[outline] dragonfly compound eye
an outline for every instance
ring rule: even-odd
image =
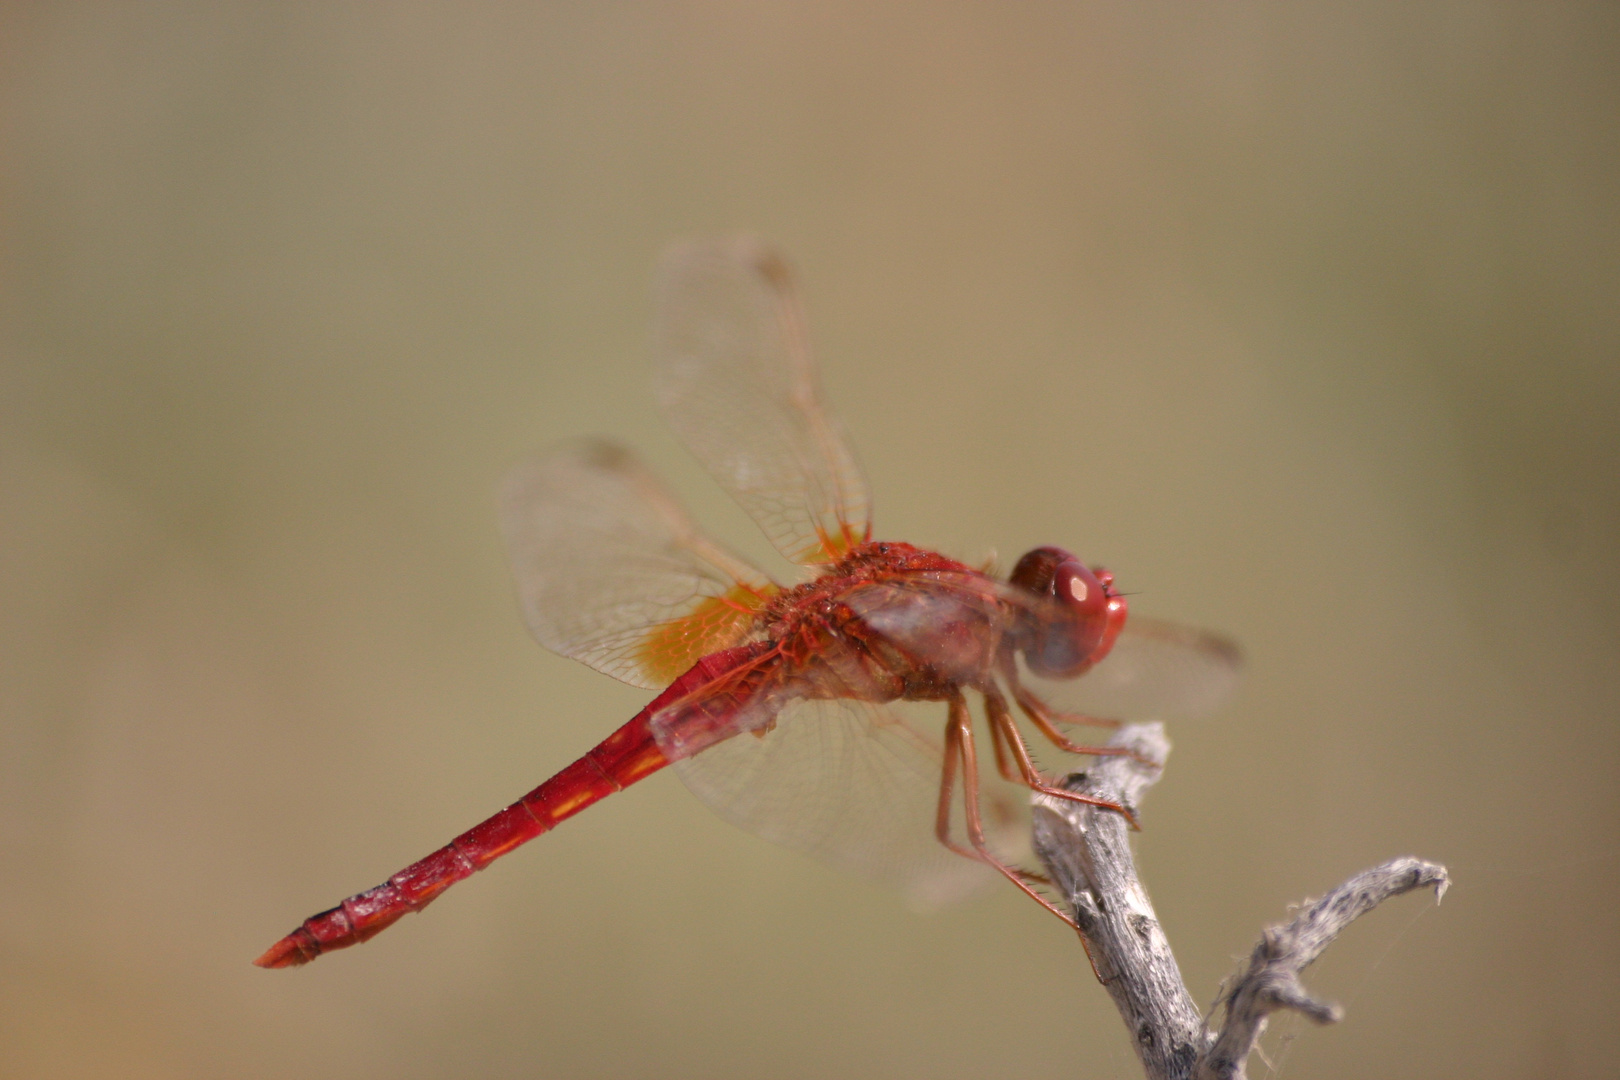
[[[1070,678],[1082,673],[1106,655],[1126,618],[1126,601],[1112,591],[1113,576],[1105,570],[1092,571],[1071,554],[1056,547],[1034,549],[1020,560],[1010,578],[1010,583],[1053,602],[1030,610],[1020,642],[1026,663],[1035,675],[1052,678]]]

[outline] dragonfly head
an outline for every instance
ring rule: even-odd
[[[1021,619],[1015,642],[1032,674],[1049,678],[1073,678],[1107,656],[1127,618],[1127,601],[1113,590],[1113,575],[1102,568],[1089,569],[1072,554],[1055,546],[1033,549],[1020,559],[1009,578],[1009,584],[1053,602],[1028,608]]]

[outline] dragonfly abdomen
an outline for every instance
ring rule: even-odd
[[[739,661],[750,659],[757,649],[746,647],[704,658],[633,718],[587,753],[523,797],[424,858],[399,871],[382,884],[350,897],[335,907],[312,916],[254,961],[259,967],[272,968],[299,966],[322,954],[366,941],[405,915],[425,907],[450,886],[600,800],[667,766],[672,759],[653,736],[650,718],[738,666]]]

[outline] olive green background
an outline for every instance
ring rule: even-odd
[[[1330,1030],[1281,1020],[1266,1044],[1283,1077],[1611,1076],[1617,1051],[1620,641],[1620,9],[1613,4],[1279,5],[6,3],[0,23],[0,1077],[1136,1077],[1128,1038],[1070,935],[1009,888],[936,916],[728,827],[664,775],[596,808],[368,944],[299,971],[261,972],[248,961],[301,918],[379,880],[525,791],[631,715],[647,696],[537,648],[517,618],[494,519],[494,484],[513,458],[565,436],[602,432],[638,447],[715,531],[757,555],[765,545],[662,429],[648,386],[649,275],[660,248],[679,235],[746,228],[777,240],[800,266],[828,390],[870,472],[880,533],[973,558],[1055,542],[1114,569],[1137,609],[1229,631],[1250,657],[1244,691],[1218,719],[1173,726],[1176,753],[1145,808],[1139,860],[1195,996],[1206,1003],[1264,924],[1357,870],[1401,853],[1447,862],[1456,880],[1443,905],[1407,896],[1358,923],[1308,976],[1348,1017]]]

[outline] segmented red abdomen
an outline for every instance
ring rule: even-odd
[[[301,965],[323,953],[364,942],[409,912],[422,910],[445,889],[610,794],[615,793],[684,756],[680,747],[661,748],[650,727],[653,716],[691,695],[695,722],[706,729],[717,729],[717,701],[709,701],[697,692],[757,659],[763,646],[751,643],[705,657],[644,708],[639,714],[583,756],[516,802],[456,838],[437,851],[398,872],[382,884],[346,899],[338,906],[311,917],[254,961],[260,967],[277,968]]]

